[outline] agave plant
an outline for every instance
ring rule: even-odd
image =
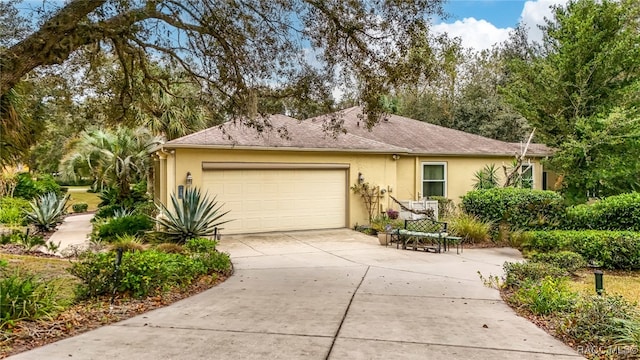
[[[215,197],[211,200],[207,194],[203,196],[198,188],[193,188],[185,190],[184,197],[182,200],[176,198],[175,194],[171,196],[171,200],[174,211],[170,211],[164,204],[156,204],[160,215],[156,220],[160,228],[160,232],[166,235],[171,241],[181,244],[185,243],[187,240],[200,237],[213,236],[217,227],[231,220],[221,221],[219,220],[229,212],[221,212],[222,204],[219,205]]]
[[[59,198],[54,192],[49,192],[37,198],[30,203],[31,211],[26,212],[26,217],[27,221],[35,225],[38,231],[45,232],[52,231],[61,220],[65,212],[69,198],[69,195]]]

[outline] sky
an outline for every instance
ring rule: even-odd
[[[507,39],[510,31],[514,29],[521,21],[525,24],[529,32],[529,39],[537,41],[542,40],[542,33],[536,26],[544,23],[544,18],[552,16],[550,6],[559,4],[564,5],[568,0],[449,0],[445,5],[445,10],[450,16],[443,20],[435,20],[432,29],[437,34],[446,32],[453,37],[461,37],[463,47],[481,50],[490,48],[493,44],[501,42]]]

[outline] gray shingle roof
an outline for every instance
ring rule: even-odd
[[[323,122],[336,114],[325,115],[302,121],[282,115],[273,115],[266,118],[269,125],[262,133],[252,128],[230,122],[167,142],[164,147],[218,147],[267,148],[317,150],[358,151],[392,153],[411,153],[423,155],[494,156],[511,156],[521,151],[522,144],[508,143],[395,115],[389,115],[372,129],[367,129],[362,119],[363,111],[361,107],[354,107],[338,112],[348,133],[334,137],[323,130]],[[551,150],[542,144],[530,144],[528,156],[546,156],[551,154]]]
[[[218,147],[267,148],[323,150],[344,150],[391,153],[396,152],[404,153],[411,151],[409,149],[388,144],[350,134],[341,134],[335,138],[323,130],[320,122],[302,121],[283,115],[272,115],[265,119],[258,119],[257,123],[263,123],[270,124],[259,133],[256,128],[229,122],[167,142],[164,147]]]

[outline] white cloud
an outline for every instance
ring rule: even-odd
[[[537,25],[544,25],[545,23],[544,19],[552,17],[552,11],[551,7],[554,5],[565,5],[568,0],[539,0],[535,1],[526,1],[521,14],[520,21],[528,30],[529,40],[539,42],[542,40],[542,32]]]
[[[447,33],[451,37],[457,37],[461,38],[462,44],[465,48],[472,48],[478,51],[491,48],[494,44],[502,42],[507,39],[512,28],[499,28],[484,19],[478,20],[472,17],[468,18],[464,18],[462,21],[458,20],[453,23],[441,23],[433,26],[432,29],[437,34]]]

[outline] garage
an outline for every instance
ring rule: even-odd
[[[262,232],[341,228],[346,226],[347,173],[348,165],[336,164],[290,164],[204,163],[203,168],[202,188],[211,195],[216,195],[218,200],[224,204],[223,209],[231,211],[226,218],[234,220],[222,226],[223,234],[257,233]]]

